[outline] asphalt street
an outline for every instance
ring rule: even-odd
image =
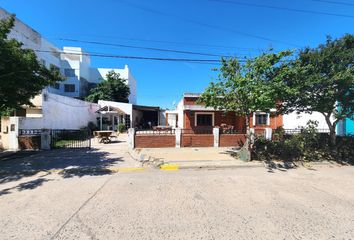
[[[40,172],[35,175],[16,178],[1,178],[0,186],[0,239],[354,239],[354,167],[336,167],[324,166],[309,170],[305,168],[270,172],[264,168],[248,168],[224,170],[195,170],[165,171],[153,170],[108,174],[62,176],[60,174]]]

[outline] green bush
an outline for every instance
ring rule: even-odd
[[[119,133],[123,133],[126,129],[125,124],[121,123],[118,125],[118,129]]]
[[[332,160],[345,163],[354,164],[354,148],[352,147],[354,144],[354,137],[338,137],[336,149],[334,150],[329,147],[329,134],[317,133],[317,122],[309,121],[307,125],[300,133],[287,136],[282,128],[276,129],[274,132],[274,136],[272,141],[267,140],[262,137],[256,139],[253,148],[253,159],[260,160],[273,160],[294,161],[298,160],[313,161]]]

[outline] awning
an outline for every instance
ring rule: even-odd
[[[137,105],[133,105],[133,109],[135,110],[144,111],[159,111],[160,109],[159,107],[155,106],[147,106]]]
[[[105,114],[110,113],[123,114],[127,114],[124,111],[117,107],[109,106],[110,105],[106,106],[105,106],[96,111],[96,113]]]

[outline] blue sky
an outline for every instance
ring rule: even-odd
[[[20,19],[35,29],[57,46],[81,46],[88,52],[97,52],[118,55],[170,58],[219,59],[213,56],[204,56],[106,46],[71,42],[58,40],[64,38],[148,47],[207,53],[219,55],[254,56],[262,50],[272,47],[277,50],[294,49],[305,46],[315,46],[324,41],[327,34],[335,38],[340,37],[346,33],[354,34],[354,0],[332,0],[336,1],[346,1],[347,5],[330,3],[325,1],[314,0],[213,0],[152,0],[148,1],[136,0],[103,0],[97,1],[75,0],[33,0],[29,1],[17,0],[0,0],[0,6],[13,13]],[[184,92],[201,92],[217,74],[211,70],[217,65],[176,62],[99,58],[92,57],[92,65],[98,67],[122,68],[128,64],[138,82],[138,104],[155,105],[172,109],[172,103],[179,100]],[[284,9],[264,8],[259,5],[266,5],[283,8],[289,8],[353,16],[333,16],[320,14],[288,11]],[[258,6],[243,5],[243,3],[258,5]],[[242,4],[232,4],[231,1]]]

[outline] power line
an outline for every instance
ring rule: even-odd
[[[313,0],[311,1],[318,2],[327,3],[341,5],[350,6],[354,6],[354,4],[352,3],[344,2],[336,1],[320,0]]]
[[[142,10],[148,12],[160,15],[167,17],[171,17],[188,22],[201,26],[222,31],[232,32],[232,33],[262,40],[271,42],[275,42],[293,46],[297,47],[301,47],[300,46],[295,44],[279,40],[277,40],[262,36],[245,32],[241,31],[239,31],[226,27],[210,24],[199,21],[189,18],[183,17],[181,16],[168,13],[141,6],[138,5],[124,0],[119,0],[122,2],[131,7]]]
[[[102,39],[113,39],[128,40],[132,41],[153,42],[158,43],[173,44],[189,46],[198,46],[202,47],[219,48],[235,49],[249,51],[259,51],[262,49],[258,48],[241,47],[237,46],[229,46],[221,45],[207,44],[188,42],[178,42],[174,41],[158,40],[149,39],[135,38],[127,38],[123,37],[107,36],[87,35],[86,34],[82,35],[75,34],[75,36],[80,36],[97,38]],[[45,36],[46,38],[51,39],[60,39],[60,37],[49,36]]]
[[[110,43],[101,42],[95,41],[89,41],[73,39],[61,38],[60,38],[57,40],[73,42],[86,43],[91,44],[108,46],[121,47],[128,48],[141,49],[157,51],[164,52],[169,52],[186,54],[199,55],[205,56],[224,57],[232,57],[228,55],[222,55],[209,53],[205,53],[188,51],[179,50],[169,49],[158,48],[148,47],[137,46],[120,44]]]
[[[182,62],[194,63],[205,64],[215,64],[220,63],[220,59],[199,59],[179,58],[171,58],[151,57],[133,56],[119,55],[115,55],[103,53],[97,53],[93,52],[89,53],[83,52],[71,52],[59,51],[56,53],[63,54],[72,55],[97,57],[110,58],[132,59],[141,60],[150,60],[161,61]],[[48,50],[43,50],[35,49],[32,51],[38,52],[49,53],[53,53],[52,51]],[[245,61],[244,59],[240,59],[239,61]]]
[[[271,5],[267,5],[251,3],[242,2],[226,0],[209,0],[207,1],[214,2],[230,4],[247,6],[254,7],[264,8],[282,10],[296,12],[298,12],[310,14],[325,15],[330,16],[345,17],[350,18],[354,18],[354,15],[348,15],[344,14],[332,13],[319,11],[300,9],[292,8],[275,6]]]

